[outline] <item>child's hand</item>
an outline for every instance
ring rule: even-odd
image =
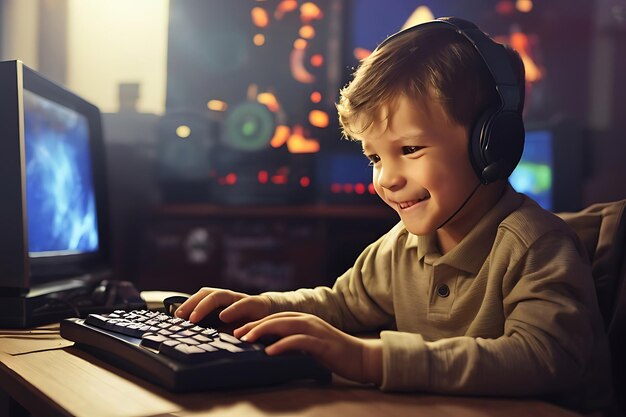
[[[219,314],[219,319],[225,323],[229,323],[246,320],[246,321],[257,320],[268,315],[270,311],[270,300],[263,296],[252,296],[242,293],[221,289],[204,287],[193,295],[178,308],[175,313],[176,316],[190,321],[196,323],[216,309],[227,307]]]
[[[260,337],[266,335],[278,336],[282,338],[266,348],[266,354],[274,355],[293,350],[307,352],[335,373],[349,379],[364,383],[373,383],[379,386],[382,382],[382,343],[379,339],[373,340],[360,339],[342,332],[316,316],[304,313],[290,312],[284,312],[271,315],[257,321],[249,323],[235,330],[234,335],[249,342],[254,342]]]

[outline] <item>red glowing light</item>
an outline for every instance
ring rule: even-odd
[[[323,55],[319,54],[313,54],[310,59],[311,65],[315,67],[319,67],[323,65],[324,61],[324,59]]]
[[[350,194],[352,193],[354,189],[353,185],[348,183],[349,184],[343,184],[343,189],[344,193]]]
[[[302,187],[308,187],[310,184],[310,178],[306,176],[302,177],[301,177],[299,182]]]
[[[317,103],[321,102],[322,96],[320,92],[316,91],[312,92],[314,93],[311,93],[310,98],[313,103]]]
[[[371,182],[368,186],[368,192],[371,194],[376,194],[376,191],[374,186]]]
[[[277,175],[272,176],[271,179],[272,183],[279,185],[283,185],[287,183],[288,179],[286,175],[277,174]]]
[[[515,10],[515,6],[511,0],[502,0],[497,3],[495,7],[498,14],[505,15],[509,15],[513,14]]]
[[[337,183],[333,183],[330,188],[332,193],[337,194],[341,192],[341,185]]]
[[[260,170],[262,171],[259,171],[257,176],[258,180],[258,182],[262,184],[266,184],[268,182],[269,176],[268,172],[264,170]]]
[[[371,51],[367,49],[358,47],[354,49],[353,54],[356,59],[360,61],[363,60],[368,57],[371,53]]]
[[[364,184],[362,183],[357,183],[354,188],[354,189],[357,194],[364,194],[366,190],[366,188]]]
[[[234,185],[237,181],[237,175],[234,173],[230,173],[225,176],[225,183],[228,185]]]

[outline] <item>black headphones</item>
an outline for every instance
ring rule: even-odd
[[[469,40],[484,61],[495,83],[495,87],[500,99],[500,107],[487,109],[474,123],[469,140],[469,154],[471,163],[481,183],[488,184],[497,180],[508,178],[517,165],[521,157],[524,145],[525,132],[522,117],[522,99],[516,74],[511,66],[509,56],[504,46],[494,41],[471,22],[459,18],[447,17],[419,24],[396,33],[383,41],[377,48],[378,49],[387,44],[392,40],[409,32],[425,30],[436,27],[452,30]]]

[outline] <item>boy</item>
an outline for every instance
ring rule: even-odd
[[[333,286],[254,296],[204,287],[181,305],[176,315],[196,322],[218,307],[227,306],[220,315],[222,322],[248,322],[234,331],[235,336],[252,342],[267,334],[281,337],[265,349],[270,356],[294,349],[308,352],[337,374],[361,382],[372,383],[384,390],[421,391],[441,393],[512,396],[539,396],[585,412],[606,407],[611,392],[608,350],[589,267],[576,236],[563,222],[511,188],[506,179],[518,161],[523,145],[522,112],[524,91],[523,65],[517,54],[498,45],[482,34],[467,36],[473,25],[456,18],[417,26],[389,38],[361,63],[352,82],[341,91],[338,113],[345,135],[362,143],[363,151],[373,168],[373,183],[379,196],[398,213],[402,221],[364,251],[353,266]],[[472,136],[490,127],[482,121],[492,109],[509,111],[501,128],[495,121],[495,134],[488,146]],[[491,67],[511,64],[516,91],[499,84],[501,76]],[[378,340],[364,340],[347,334],[383,329]],[[480,161],[489,146],[503,155],[494,161]]]

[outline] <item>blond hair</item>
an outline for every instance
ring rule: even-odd
[[[485,63],[472,44],[460,34],[445,28],[431,28],[424,30],[413,30],[386,43],[361,62],[349,84],[340,90],[340,99],[336,106],[343,133],[346,138],[353,138],[364,132],[374,121],[377,114],[382,108],[393,105],[395,100],[403,95],[426,104],[435,100],[440,103],[451,121],[470,129],[482,112],[501,103],[494,82]],[[524,69],[518,54],[509,48],[509,57],[518,76],[522,101],[524,96]]]

